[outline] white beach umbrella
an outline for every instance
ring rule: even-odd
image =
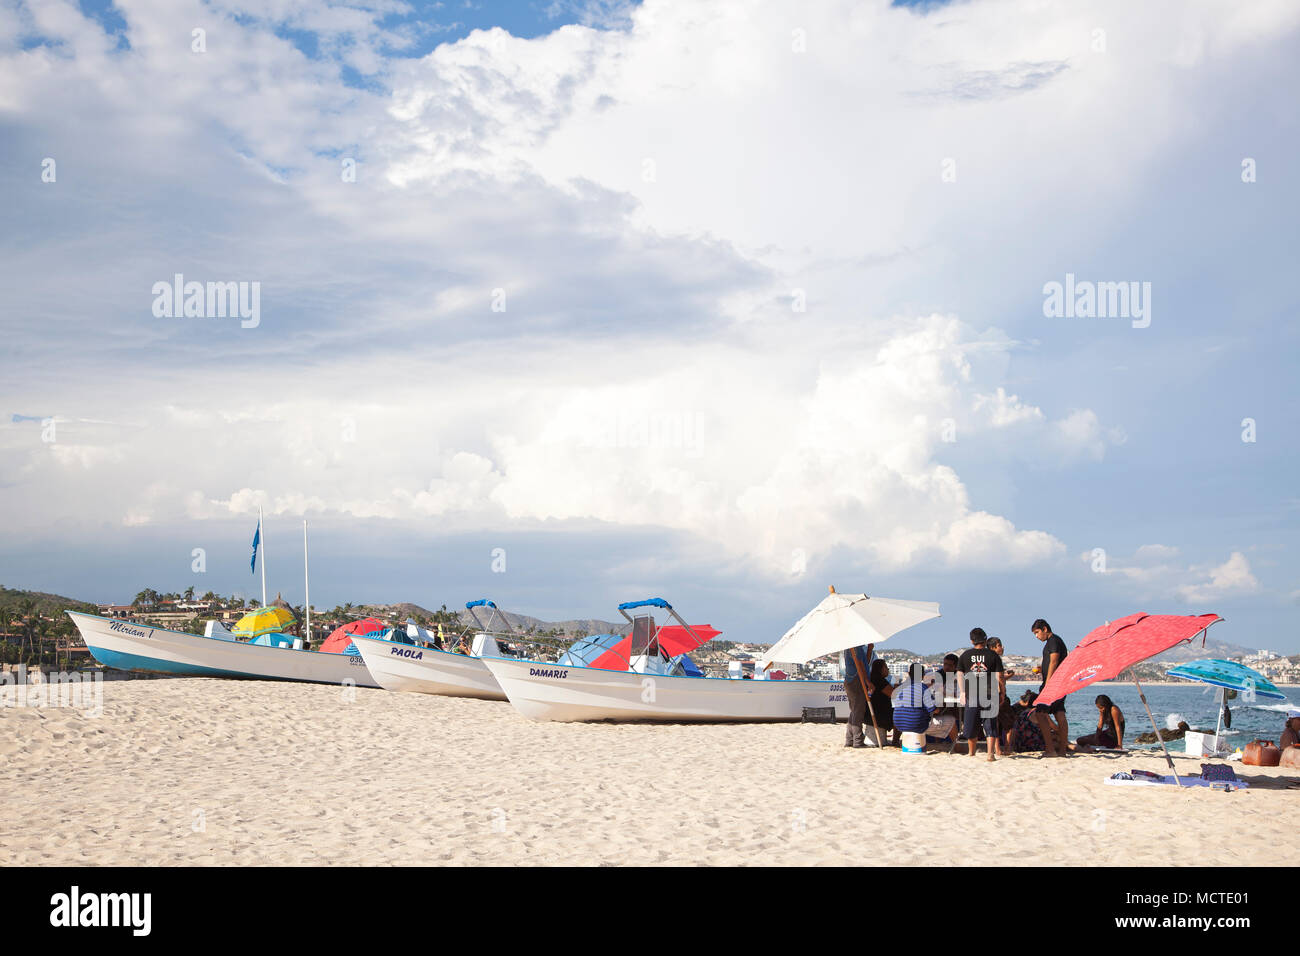
[[[764,670],[774,662],[802,663],[855,646],[881,643],[900,631],[940,616],[939,603],[873,597],[863,594],[839,594],[832,588],[830,594],[783,635],[761,659]]]

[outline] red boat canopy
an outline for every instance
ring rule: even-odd
[[[665,625],[657,629],[656,633],[659,646],[669,658],[688,653],[722,632],[707,625],[692,625],[691,629],[696,636],[692,637],[691,633],[685,628],[679,625]],[[632,640],[630,634],[608,650],[594,661],[590,666],[603,669],[626,670],[630,660]]]

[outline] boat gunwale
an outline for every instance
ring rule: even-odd
[[[483,661],[498,660],[510,663],[525,663],[540,664],[557,669],[594,671],[603,674],[626,674],[642,678],[651,677],[658,679],[666,679],[695,681],[706,680],[726,682],[730,684],[736,683],[790,685],[803,684],[843,685],[844,681],[831,679],[827,680],[817,679],[751,679],[747,682],[742,678],[679,675],[641,673],[637,671],[601,668],[579,665],[567,665],[529,659],[489,656],[478,658]]]
[[[330,657],[342,657],[353,656],[321,651],[315,648],[295,648],[291,646],[263,644],[256,644],[250,641],[227,640],[202,634],[183,632],[122,618],[111,618],[74,611],[66,610],[67,615],[78,616],[111,623],[127,623],[132,625],[186,638],[205,640],[224,645],[233,644],[248,648],[287,652],[298,654],[320,654]],[[126,634],[125,637],[139,637],[139,635]]]

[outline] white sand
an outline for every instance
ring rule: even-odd
[[[1285,789],[1297,772],[1234,767],[1258,785],[1242,792],[1106,786],[1102,780],[1115,770],[1139,767],[1162,771],[1163,759],[1144,755],[999,760],[843,748],[843,725],[585,725],[530,722],[503,703],[359,690],[290,683],[173,679],[104,682],[104,714],[96,719],[70,709],[0,708],[0,864],[785,864],[1015,864],[1294,865],[1300,862],[1300,789]],[[1178,756],[1179,770],[1198,771],[1200,760]]]

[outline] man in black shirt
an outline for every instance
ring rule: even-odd
[[[1064,696],[1050,705],[1037,704],[1032,718],[1039,727],[1043,735],[1046,757],[1065,756],[1069,747],[1068,726]],[[1044,644],[1040,671],[1042,678],[1040,692],[1057,668],[1062,664],[1068,653],[1065,642],[1052,632],[1049,624],[1043,619],[1037,619],[1031,627],[1034,636]]]
[[[961,655],[957,668],[961,675],[966,708],[964,712],[964,733],[968,742],[968,755],[974,757],[977,745],[975,737],[977,721],[982,723],[988,746],[988,761],[995,761],[995,749],[1001,754],[996,718],[1002,701],[1005,697],[1005,671],[1000,656],[986,646],[987,636],[983,629],[976,627],[969,634],[973,646]]]

